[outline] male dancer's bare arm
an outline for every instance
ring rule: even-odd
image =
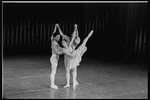
[[[67,35],[64,35],[60,28],[58,24],[55,25],[59,28],[58,29],[60,34],[63,38],[67,40],[70,39]]]
[[[53,36],[56,31],[57,25],[55,24],[54,30],[51,37],[50,38],[52,42],[53,40]]]
[[[76,52],[74,50],[73,53],[67,52],[67,51],[63,49],[63,53],[67,56],[72,59],[75,57]]]
[[[63,53],[63,49],[58,45],[55,44],[54,46],[54,50],[55,50],[57,54],[62,54]]]
[[[53,35],[56,31],[57,25],[55,23],[54,32],[53,30],[52,37]]]

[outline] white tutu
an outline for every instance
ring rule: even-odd
[[[72,59],[73,61],[72,60],[72,65],[71,69],[73,69],[75,67],[79,66],[82,59],[83,54],[87,51],[87,47],[84,45],[82,45],[78,47],[75,52],[76,52],[76,55],[74,59]]]

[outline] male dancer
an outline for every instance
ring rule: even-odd
[[[58,86],[56,86],[54,80],[55,82],[55,76],[57,68],[59,57],[60,54],[62,54],[62,49],[59,45],[58,42],[60,39],[60,35],[58,34],[56,34],[56,30],[57,26],[55,23],[55,27],[53,33],[51,37],[51,44],[52,54],[50,58],[51,68],[51,72],[50,77],[51,83],[50,87],[54,89],[58,89]]]

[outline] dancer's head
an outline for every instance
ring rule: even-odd
[[[60,35],[57,29],[56,30],[54,34],[53,32],[53,36],[56,41],[59,41],[60,39]]]
[[[56,35],[56,37],[54,37],[56,41],[59,41],[60,39],[60,35]]]
[[[67,41],[64,40],[66,39],[62,40],[62,44],[64,48],[67,48],[68,46]]]

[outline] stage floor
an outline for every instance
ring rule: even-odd
[[[63,88],[63,86],[67,84],[66,83],[65,70],[63,60],[63,56],[60,57],[59,63],[56,74],[56,78],[55,82],[57,86],[58,84],[59,89],[58,90],[52,89],[50,87],[50,75],[51,69],[49,59],[50,56],[14,56],[16,57],[10,56],[12,57],[4,57],[3,60],[3,96],[4,98],[13,99],[23,98],[27,99],[31,98],[32,99],[51,99],[49,98],[64,99],[69,98],[69,99],[73,98],[86,99],[90,98],[93,99],[102,99],[100,98],[109,99],[129,99],[127,98],[134,99],[148,99],[148,70],[146,67],[135,65],[137,64],[124,63],[116,62],[112,62],[104,60],[83,57],[82,61],[78,67],[78,74],[77,79],[79,83],[79,84],[76,89],[77,90],[73,90],[72,85],[72,80],[71,83],[71,87],[69,88]],[[71,76],[71,81],[72,79],[72,74]]]

